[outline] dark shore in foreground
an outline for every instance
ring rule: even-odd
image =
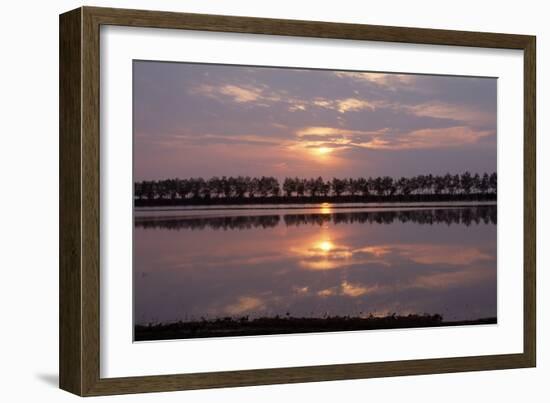
[[[135,325],[134,341],[145,341],[218,337],[308,333],[346,331],[373,330],[407,328],[416,328],[473,325],[490,324],[497,324],[497,318],[482,318],[474,320],[454,321],[444,321],[441,315],[419,315],[375,317],[359,318],[346,317],[310,318],[279,317],[250,319],[246,317],[238,319],[230,318],[223,318],[212,320],[204,320],[188,322],[179,322],[163,324]]]

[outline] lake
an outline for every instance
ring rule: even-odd
[[[485,318],[497,318],[497,213],[496,205],[398,206],[324,205],[317,206],[220,208],[195,208],[136,211],[134,227],[134,321],[135,325],[207,322],[225,318],[232,321],[260,318],[313,318],[317,320],[335,317],[364,318],[415,315],[441,315],[443,322],[472,321]]]

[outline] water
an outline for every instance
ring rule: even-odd
[[[136,214],[134,236],[134,319],[136,324],[184,322],[230,317],[294,317],[317,318],[336,316],[357,317],[418,314],[440,314],[446,322],[496,317],[496,206],[437,208],[432,207],[354,208],[323,205],[316,208],[197,210],[176,214],[172,211]]]

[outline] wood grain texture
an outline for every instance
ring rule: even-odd
[[[61,388],[76,394],[81,394],[82,354],[83,347],[81,337],[82,312],[81,307],[81,211],[81,181],[80,170],[81,148],[81,113],[82,107],[80,94],[81,74],[81,10],[75,10],[60,16],[60,53],[59,89],[60,95],[59,128],[60,132],[59,145],[60,187],[59,224],[60,228],[59,249],[60,270],[59,275],[59,324],[60,328],[59,353],[59,382]]]
[[[83,356],[82,387],[84,394],[88,394],[97,382],[100,372],[100,266],[100,149],[99,114],[100,109],[99,100],[99,26],[90,15],[87,9],[82,8],[82,101],[84,106],[82,110],[82,209],[82,279],[83,283],[82,296],[82,330]]]
[[[531,37],[524,49],[524,354],[531,365],[536,367],[536,41],[535,37]]]
[[[530,367],[536,364],[535,277],[535,194],[535,148],[536,74],[535,37],[531,36],[333,23],[130,10],[84,7],[62,15],[60,21],[60,255],[60,387],[73,393],[84,396],[253,385],[320,381]],[[498,48],[520,49],[524,50],[524,160],[524,353],[518,354],[400,361],[377,363],[348,364],[222,372],[119,378],[100,378],[100,272],[99,261],[100,235],[99,220],[100,214],[99,55],[99,29],[101,25],[114,25],[328,38]]]
[[[85,7],[100,24],[111,25],[181,29],[226,32],[293,36],[340,39],[381,41],[392,42],[466,46],[496,48],[523,49],[530,36],[493,33],[414,28],[355,24],[347,24],[327,22],[227,16],[124,9]]]

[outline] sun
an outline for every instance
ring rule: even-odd
[[[333,243],[329,241],[321,241],[323,242],[319,242],[317,246],[320,250],[326,253],[330,252],[334,247]]]
[[[320,147],[316,149],[316,150],[318,154],[323,155],[329,154],[332,150],[331,148],[327,147]]]

